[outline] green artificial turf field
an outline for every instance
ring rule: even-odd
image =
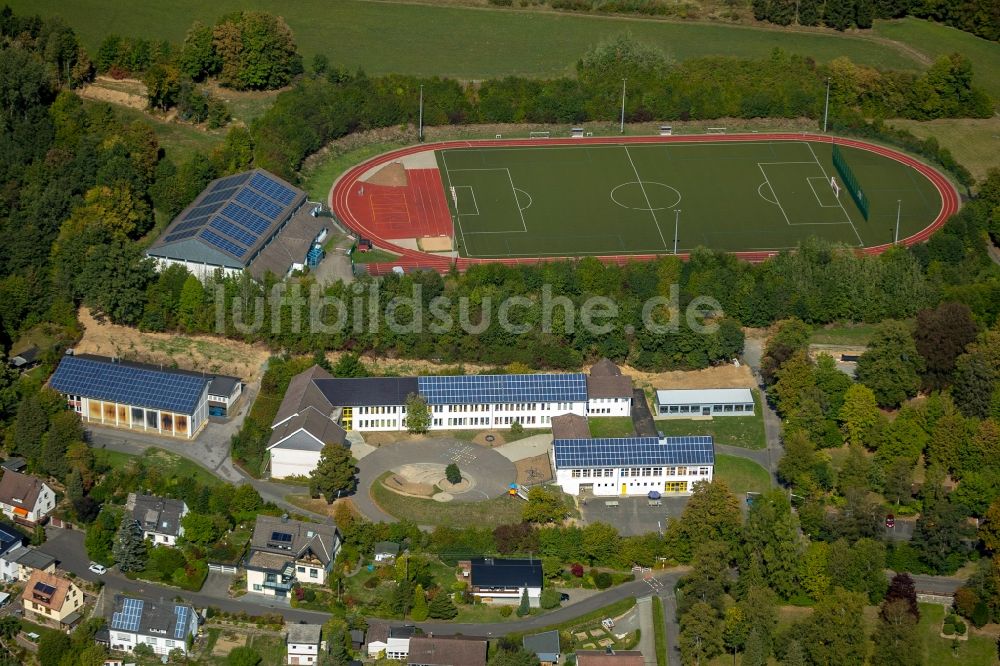
[[[866,222],[837,175],[841,191],[838,199],[829,182],[834,174],[829,143],[762,140],[758,142],[733,142],[462,148],[436,152],[453,217],[461,256],[484,258],[540,256],[673,253],[675,222],[679,218],[677,251],[684,252],[700,246],[729,251],[758,251],[791,248],[812,235],[852,246],[873,246],[891,241],[895,230],[897,201],[901,201],[900,240],[928,226],[941,208],[940,196],[932,183],[909,167],[864,150],[841,149],[872,206]]]

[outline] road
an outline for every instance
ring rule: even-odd
[[[777,465],[784,453],[781,435],[781,420],[767,401],[762,382],[760,369],[764,340],[760,338],[752,338],[748,337],[745,341],[743,357],[745,362],[750,368],[758,384],[760,390],[764,421],[765,435],[767,446],[764,452],[765,458],[758,459],[750,455],[746,455],[749,451],[745,449],[737,449],[746,453],[742,456],[755,460],[769,470],[772,478],[772,483],[777,484]],[[740,455],[735,451],[731,452],[723,451],[732,455]]]

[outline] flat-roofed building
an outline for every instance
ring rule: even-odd
[[[690,389],[656,390],[656,418],[680,418],[730,416],[750,416],[755,413],[754,400],[751,388],[738,388],[734,389]]]

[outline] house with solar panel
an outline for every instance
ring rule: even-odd
[[[138,644],[148,645],[156,655],[165,656],[177,648],[187,655],[189,639],[196,635],[198,628],[198,620],[194,608],[187,604],[161,601],[157,602],[120,595],[115,595],[113,608],[108,627],[108,638],[109,646],[112,650],[132,652]]]
[[[715,458],[713,437],[709,436],[684,436],[680,437],[642,437],[554,439],[551,451],[552,463],[557,483],[566,492],[572,495],[589,494],[595,496],[648,496],[652,493],[665,494],[690,494],[696,482],[713,480]]]
[[[242,384],[237,378],[199,373],[87,354],[69,355],[64,356],[49,381],[49,386],[65,396],[71,409],[77,412],[84,422],[185,439],[193,439],[206,424],[213,404],[224,411],[239,398]],[[219,400],[225,400],[225,404],[220,406]]]
[[[314,216],[315,205],[307,202],[306,193],[261,168],[213,180],[194,201],[175,218],[146,253],[162,268],[172,265],[181,265],[204,281],[219,272],[229,277],[246,271],[261,281],[268,272],[282,279],[294,271],[317,265],[323,256],[322,244],[329,231],[329,218]]]
[[[297,584],[324,584],[341,546],[341,536],[336,526],[311,523],[290,519],[286,516],[278,517],[258,515],[250,543],[249,551],[244,563],[247,574],[247,591],[270,596],[286,597]]]
[[[36,570],[27,581],[21,596],[26,619],[30,621],[69,630],[78,623],[82,617],[81,610],[84,605],[84,595],[80,588],[69,580],[46,572]]]

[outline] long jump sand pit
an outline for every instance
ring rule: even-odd
[[[422,237],[418,239],[418,243],[419,249],[425,252],[449,252],[453,250],[452,239],[448,236],[431,236],[427,237]]]
[[[394,187],[404,187],[408,185],[408,180],[404,166],[399,160],[388,164],[378,169],[363,179],[366,182],[375,185],[380,185]]]

